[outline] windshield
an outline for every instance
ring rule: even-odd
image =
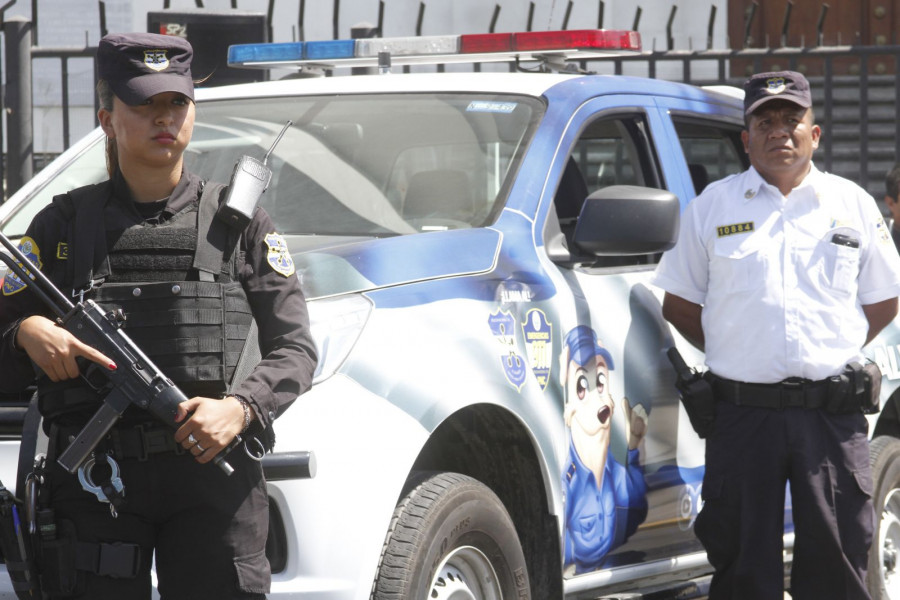
[[[234,164],[243,154],[262,160],[287,120],[294,122],[266,162],[274,175],[261,203],[282,233],[348,236],[385,236],[480,226],[490,223],[502,207],[507,182],[514,171],[544,108],[540,100],[529,97],[487,94],[417,94],[413,93],[243,99],[199,102],[193,139],[185,154],[186,167],[208,180],[229,182]],[[3,224],[4,233],[11,237],[21,236],[34,214],[57,193],[106,178],[102,139],[91,150],[79,156]]]
[[[283,234],[391,235],[484,225],[493,215],[497,199],[537,112],[536,100],[463,95],[401,94],[290,99],[281,98],[207,103],[198,108],[198,120],[190,150],[190,168],[214,180],[229,181],[233,163],[244,153],[261,160],[287,120],[293,122],[268,161],[274,177],[261,203]]]

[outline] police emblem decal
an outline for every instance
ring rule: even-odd
[[[292,276],[295,272],[295,266],[283,236],[274,232],[266,234],[265,239],[268,248],[267,255],[267,261],[274,271],[286,277]]]
[[[169,65],[169,61],[165,50],[159,49],[155,50],[144,50],[144,64],[152,70],[157,72],[165,70]]]
[[[766,80],[766,92],[770,94],[775,95],[782,93],[786,90],[786,86],[785,81],[783,77],[774,77]]]
[[[552,327],[543,311],[536,309],[531,309],[526,314],[522,325],[528,362],[540,388],[543,392],[548,385],[552,361]]]
[[[42,263],[40,257],[40,251],[36,243],[32,238],[25,236],[20,240],[19,249],[38,269],[42,269]],[[9,271],[3,279],[2,292],[5,297],[16,293],[28,286],[15,272]],[[16,263],[24,268],[28,268],[20,263]]]
[[[516,338],[515,317],[508,311],[499,309],[489,315],[488,323],[492,332],[501,348],[499,357],[506,379],[520,392],[525,382],[527,370],[525,361],[517,346]]]

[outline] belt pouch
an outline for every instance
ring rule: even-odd
[[[74,594],[78,586],[78,576],[75,557],[76,535],[74,523],[66,520],[59,520],[56,525],[56,536],[52,539],[42,539],[39,565],[42,591],[48,596],[68,596]]]

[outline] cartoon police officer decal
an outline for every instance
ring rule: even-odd
[[[614,367],[611,355],[601,346],[593,329],[586,326],[577,326],[566,336],[561,357],[561,380],[565,393],[565,421],[569,431],[569,453],[562,481],[566,496],[565,529],[565,562],[567,567],[574,566],[575,573],[589,572],[600,567],[605,556],[628,538],[647,515],[646,485],[638,448],[646,432],[648,419],[646,411],[639,404],[632,407],[626,399],[620,403],[625,412],[626,434],[628,443],[627,464],[622,465],[610,452],[612,422],[616,406],[609,389],[609,376]]]

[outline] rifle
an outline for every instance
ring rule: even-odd
[[[125,316],[119,311],[108,312],[91,300],[70,301],[39,269],[25,267],[31,264],[27,257],[1,232],[0,241],[15,261],[0,252],[0,259],[22,279],[56,315],[58,324],[84,343],[93,347],[112,359],[118,368],[114,371],[102,370],[107,382],[103,387],[97,385],[90,368],[82,373],[82,378],[99,393],[107,389],[101,406],[57,460],[69,473],[75,473],[128,407],[133,404],[147,411],[176,430],[181,424],[175,422],[178,405],[188,399],[182,391],[156,367],[121,328]],[[234,470],[224,457],[242,441],[239,435],[212,460],[229,476]]]

